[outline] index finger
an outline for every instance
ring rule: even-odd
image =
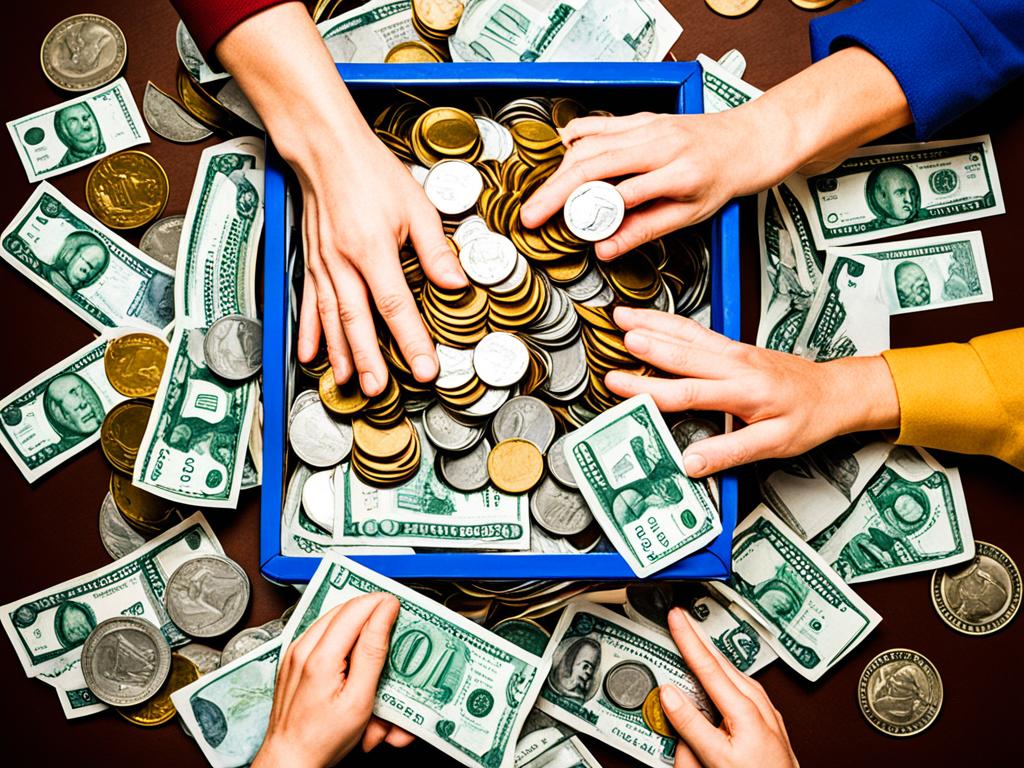
[[[343,693],[351,706],[357,711],[369,710],[372,705],[382,671],[387,660],[391,629],[398,615],[400,605],[398,599],[390,595],[384,595],[363,627],[350,657],[348,676]]]

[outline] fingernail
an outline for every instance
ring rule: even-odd
[[[663,709],[670,711],[676,710],[683,705],[681,692],[672,684],[664,684],[660,686],[660,701]]]
[[[650,339],[645,334],[634,331],[629,331],[625,336],[625,343],[628,350],[641,355],[647,353],[650,348]]]
[[[467,277],[462,273],[456,270],[452,270],[445,273],[445,279],[452,287],[464,287],[467,283]]]
[[[360,376],[361,387],[364,393],[368,394],[372,393],[376,395],[378,384],[376,376],[370,372],[363,372]]]
[[[684,469],[689,476],[701,475],[707,467],[707,462],[704,456],[698,453],[687,453],[684,457]]]
[[[428,381],[434,377],[435,373],[435,365],[433,359],[428,355],[422,354],[415,356],[411,363],[413,373],[416,379],[420,381]]]

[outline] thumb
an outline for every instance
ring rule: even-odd
[[[399,612],[399,600],[393,596],[387,595],[380,602],[363,627],[350,657],[348,676],[342,695],[345,700],[358,711],[370,711],[382,672],[388,656],[390,632]]]
[[[767,421],[744,427],[734,432],[710,437],[691,444],[684,453],[684,469],[689,477],[700,478],[727,469],[761,459],[773,457],[777,452],[774,430]]]
[[[444,234],[438,213],[425,203],[421,206],[417,206],[410,224],[410,239],[422,266],[425,275],[434,284],[443,288],[454,289],[466,286],[468,282],[457,257]]]

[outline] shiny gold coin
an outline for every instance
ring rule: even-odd
[[[113,388],[122,395],[132,398],[153,398],[157,392],[165,365],[168,352],[168,345],[159,337],[146,333],[131,333],[113,339],[108,343],[104,356],[104,369],[108,380]]]
[[[792,4],[804,10],[813,11],[822,10],[829,7],[837,2],[839,0],[789,0]]]
[[[413,0],[412,9],[414,18],[432,32],[443,34],[451,34],[457,26],[462,16],[465,3],[459,0]]]
[[[560,144],[561,138],[555,129],[546,123],[532,120],[526,120],[516,124],[510,129],[515,142],[532,150],[542,150]]]
[[[660,687],[655,687],[649,692],[644,701],[641,710],[643,722],[655,733],[664,737],[677,740],[678,736],[667,717],[660,702]]]
[[[422,134],[431,151],[447,156],[458,156],[469,152],[480,139],[479,129],[474,119],[466,112],[452,108],[435,108],[425,113],[421,127]]]
[[[147,153],[136,150],[126,150],[101,159],[91,170],[86,181],[86,199],[89,207],[99,220],[111,228],[121,230],[141,227],[156,218],[163,210],[169,196],[169,184],[167,174],[159,163]]]
[[[418,41],[407,41],[397,44],[385,56],[384,63],[439,63],[444,61],[433,47]]]
[[[721,16],[730,17],[737,17],[748,13],[758,6],[761,0],[705,0],[707,6],[713,11]],[[835,0],[830,0],[830,2],[835,2]]]
[[[563,98],[554,101],[552,108],[552,120],[556,128],[563,128],[574,119],[584,116],[588,113],[584,106],[571,99]]]
[[[172,652],[171,669],[165,682],[153,697],[137,706],[124,708],[115,708],[119,715],[130,722],[139,726],[150,727],[161,725],[169,721],[177,713],[171,699],[171,694],[199,679],[200,673],[197,665],[177,652]]]
[[[100,440],[103,453],[112,466],[116,469],[127,474],[133,473],[138,451],[145,432],[152,408],[152,402],[141,400],[129,400],[113,407],[102,422]]]
[[[333,368],[328,367],[319,380],[319,393],[324,406],[335,414],[349,416],[359,413],[369,402],[369,398],[361,391],[356,377],[351,377],[349,381],[337,386],[335,382]]]
[[[410,420],[406,417],[395,426],[387,429],[375,428],[363,418],[355,418],[352,423],[354,444],[358,446],[360,451],[381,462],[403,454],[411,442],[416,439],[416,432]]]
[[[170,502],[133,486],[131,476],[114,471],[111,475],[109,488],[117,509],[129,524],[144,533],[158,533],[169,527],[178,521],[177,511]]]
[[[539,449],[531,441],[521,438],[510,438],[499,442],[491,449],[487,461],[488,476],[498,489],[511,494],[527,493],[538,484],[544,474],[544,459]]]
[[[234,122],[231,115],[219,105],[203,90],[199,84],[193,81],[183,66],[179,66],[176,83],[177,87],[177,92],[182,104],[191,115],[204,124],[213,129],[224,131],[228,131]]]

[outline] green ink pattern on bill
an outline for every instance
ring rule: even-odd
[[[688,612],[694,620],[694,626],[740,671],[748,675],[754,674],[777,658],[775,651],[762,639],[754,621],[739,607],[731,603],[724,605],[709,596],[694,601]]]
[[[371,2],[318,24],[317,28],[336,62],[383,63],[388,52],[398,43],[420,40],[412,24],[411,0],[371,0]]]
[[[705,488],[689,479],[683,469],[681,454],[652,398],[645,393],[626,400],[568,435],[565,444],[565,454],[571,472],[596,519],[615,547],[638,576],[643,577],[663,569],[705,546],[722,531],[720,519]]]
[[[737,107],[762,95],[762,91],[732,74],[718,62],[703,54],[698,54],[697,61],[702,67],[702,81],[705,113],[718,113]]]

